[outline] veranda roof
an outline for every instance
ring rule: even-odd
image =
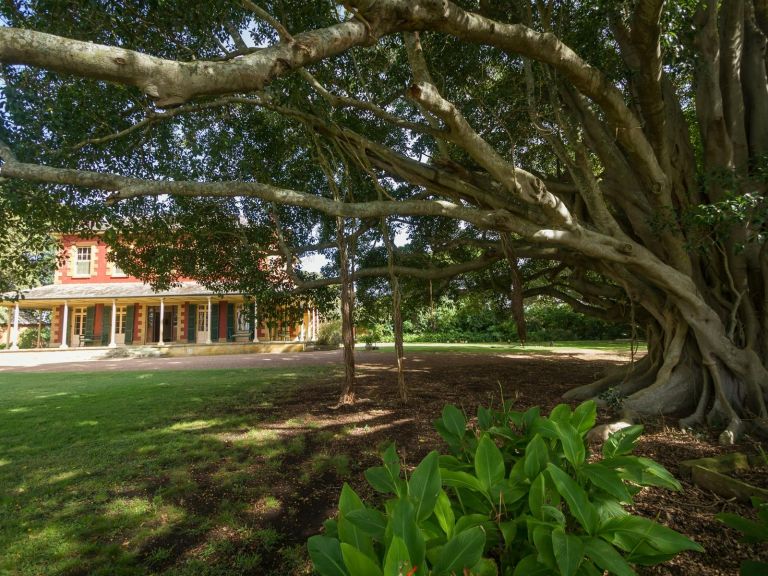
[[[196,282],[186,282],[167,290],[155,291],[147,284],[135,282],[125,282],[123,283],[101,283],[55,284],[42,286],[22,291],[22,299],[18,301],[20,306],[25,308],[50,306],[60,304],[65,300],[73,302],[84,301],[105,301],[115,299],[132,299],[139,301],[150,299],[156,302],[160,297],[179,301],[188,300],[196,297],[221,296],[241,296],[234,293],[220,294],[206,288]],[[10,295],[4,294],[0,299],[10,303]]]

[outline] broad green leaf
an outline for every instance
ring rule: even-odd
[[[400,477],[400,459],[396,450],[395,443],[389,445],[382,455],[382,458],[384,465],[393,481]]]
[[[553,569],[557,569],[557,562],[554,553],[552,537],[552,527],[548,525],[539,524],[541,525],[535,525],[531,531],[532,538],[538,554],[537,559],[539,563]]]
[[[523,558],[517,565],[512,576],[550,576],[555,573],[546,566],[538,562],[537,555],[534,553]]]
[[[362,501],[353,489],[346,483],[344,483],[342,489],[338,507],[341,514],[347,514],[353,510],[364,509],[365,507]]]
[[[340,514],[338,521],[338,533],[340,541],[350,544],[370,557],[374,559],[375,555],[371,536],[367,533],[358,527],[344,515]]]
[[[353,524],[359,529],[368,534],[382,540],[385,532],[387,521],[384,515],[380,511],[372,509],[361,509],[359,510],[354,510],[346,514],[344,518]]]
[[[493,414],[492,410],[482,406],[478,406],[478,424],[481,430],[486,430],[490,429],[493,424]]]
[[[467,514],[459,517],[454,528],[454,535],[469,529],[484,525],[490,522],[487,515],[479,514]]]
[[[445,544],[441,551],[439,559],[434,568],[434,573],[438,575],[455,573],[460,575],[465,568],[470,568],[476,564],[482,556],[485,543],[485,534],[480,527],[475,527],[468,530],[458,533]]]
[[[485,558],[482,558],[471,568],[470,573],[473,576],[498,576],[498,568],[497,563],[489,559]]]
[[[643,485],[649,485],[661,487],[676,491],[680,491],[682,486],[667,469],[660,464],[650,459],[642,457],[638,457],[638,462],[643,466],[642,479]]]
[[[377,491],[384,494],[397,494],[397,487],[392,478],[388,469],[382,466],[383,467],[373,467],[365,470],[364,475],[369,484]]]
[[[585,549],[585,553],[597,566],[617,576],[636,576],[635,572],[618,551],[610,544],[599,538],[586,538],[584,542]]]
[[[574,411],[571,417],[570,423],[582,437],[595,425],[597,411],[596,404],[592,399],[579,405]]]
[[[583,438],[569,422],[554,422],[555,426],[557,430],[559,438],[562,444],[565,457],[571,464],[575,468],[579,468],[584,462],[586,454]]]
[[[426,548],[424,538],[417,523],[416,514],[413,505],[407,500],[402,499],[396,502],[392,510],[391,523],[394,536],[402,539],[408,550],[409,558],[413,565],[422,566]]]
[[[557,508],[553,506],[548,505],[544,505],[541,510],[542,512],[542,518],[544,521],[553,522],[562,526],[566,525],[567,521],[564,514]]]
[[[523,425],[526,431],[530,431],[534,425],[540,418],[540,407],[536,406],[529,409],[523,414],[522,419]]]
[[[349,572],[350,576],[383,576],[380,566],[365,554],[361,552],[352,545],[341,542],[341,550],[344,562]]]
[[[768,541],[768,525],[752,521],[738,515],[730,513],[720,513],[715,515],[715,518],[724,523],[728,526],[743,533],[742,541],[746,543],[752,543]]]
[[[528,496],[529,507],[532,515],[542,521],[542,507],[545,503],[546,491],[546,480],[543,471],[535,478],[531,484]]]
[[[338,527],[336,519],[327,519],[323,524],[324,535],[328,537],[334,538],[338,538]]]
[[[574,535],[566,534],[562,527],[557,527],[552,532],[552,544],[559,571],[562,576],[574,576],[578,569],[584,556],[584,546],[580,538]]]
[[[414,471],[408,484],[409,495],[412,499],[414,503],[417,521],[423,521],[432,514],[436,502],[441,488],[441,479],[438,464],[438,459],[439,455],[437,451],[432,451],[421,462]]]
[[[561,423],[569,423],[571,418],[572,413],[570,407],[565,404],[559,404],[550,412],[549,419],[554,422]]]
[[[483,493],[485,492],[479,480],[473,475],[463,472],[458,472],[441,469],[440,474],[444,485],[449,486],[464,488],[474,491]]]
[[[537,433],[528,444],[525,451],[524,464],[524,472],[527,477],[532,480],[544,469],[549,461],[549,454],[546,444],[540,435]]]
[[[563,471],[550,462],[547,466],[548,472],[558,491],[567,502],[571,513],[582,526],[589,534],[594,534],[597,528],[598,520],[597,512],[590,502],[586,493],[582,488]]]
[[[308,551],[316,572],[321,576],[350,576],[345,566],[339,541],[336,539],[317,535],[309,538],[308,543]]]
[[[450,501],[445,491],[441,489],[439,493],[434,512],[440,526],[448,538],[452,536],[455,523],[455,518]]]
[[[387,551],[384,566],[384,576],[400,576],[407,573],[412,569],[413,565],[410,560],[407,547],[402,538],[394,536]]]
[[[466,420],[462,412],[461,412],[455,405],[449,404],[442,409],[442,422],[448,432],[457,439],[463,438],[466,428]]]
[[[619,474],[614,470],[604,467],[600,462],[587,464],[580,469],[580,473],[596,486],[614,497],[619,501],[626,504],[630,504],[633,500]]]
[[[667,527],[642,517],[628,515],[618,518],[611,519],[602,526],[599,535],[619,548],[630,553],[627,558],[628,562],[647,564],[654,563],[660,560],[667,559],[684,550],[704,551],[702,547],[685,536]]]
[[[504,539],[504,543],[508,546],[512,543],[515,538],[517,534],[518,524],[516,521],[512,520],[513,521],[501,522],[499,524],[499,528],[502,534]]]
[[[490,438],[488,434],[484,434],[478,444],[475,454],[475,471],[481,485],[487,490],[503,480],[505,477],[505,469],[504,460],[501,452],[494,442]]]
[[[612,458],[630,453],[634,448],[637,440],[643,431],[643,425],[634,425],[617,431],[610,435],[603,445],[602,452],[604,458]]]

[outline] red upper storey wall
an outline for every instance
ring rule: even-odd
[[[62,259],[54,278],[54,284],[103,283],[115,283],[140,282],[137,278],[123,274],[115,263],[108,261],[109,248],[102,240],[100,236],[89,238],[71,235],[65,235],[60,238],[62,245]]]

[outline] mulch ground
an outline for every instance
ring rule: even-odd
[[[312,434],[308,434],[306,453],[284,463],[282,484],[278,489],[290,503],[280,518],[263,518],[276,524],[288,540],[298,544],[321,529],[322,521],[333,514],[343,481],[349,482],[362,496],[374,496],[362,476],[366,468],[380,464],[376,448],[394,440],[407,465],[415,465],[429,450],[443,447],[432,423],[447,402],[456,405],[475,415],[477,406],[498,402],[501,392],[507,398],[516,398],[520,410],[539,404],[546,413],[559,402],[562,393],[572,387],[592,381],[606,369],[627,362],[626,358],[603,354],[592,360],[584,354],[528,356],[477,354],[415,354],[407,360],[407,382],[410,393],[409,403],[404,406],[398,402],[395,369],[384,355],[365,354],[358,364],[358,404],[331,410],[338,397],[338,379],[327,379],[288,397],[270,410],[279,410],[280,420],[301,416],[310,430],[346,430],[332,446],[335,453],[349,455],[350,471],[343,477],[330,470],[313,481],[310,490],[298,480],[307,455],[314,449]],[[641,569],[641,574],[685,575],[706,575],[737,574],[740,561],[746,558],[768,559],[766,546],[741,544],[737,533],[714,519],[716,513],[726,511],[752,516],[751,508],[703,491],[684,481],[682,492],[676,493],[658,489],[645,489],[636,498],[633,512],[656,520],[691,537],[705,548],[705,553],[686,553],[663,565]],[[645,421],[646,430],[636,453],[658,460],[679,478],[678,463],[683,460],[708,456],[734,450],[755,453],[756,447],[749,438],[741,445],[725,448],[718,445],[715,436],[707,433],[685,433],[675,428],[676,419]],[[759,473],[752,481],[766,486],[768,479]],[[600,420],[609,421],[613,414],[601,411]]]

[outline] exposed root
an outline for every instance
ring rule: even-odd
[[[563,394],[563,399],[570,400],[580,401],[591,399],[612,387],[619,387],[624,383],[635,381],[642,382],[642,387],[652,382],[652,375],[655,371],[655,367],[650,358],[646,356],[635,364],[628,373],[627,368],[623,366],[610,371],[602,378],[594,382],[577,387],[570,390]]]
[[[661,380],[657,379],[651,386],[644,388],[625,399],[623,407],[639,414],[655,415],[670,414],[679,412],[692,411],[696,405],[697,396],[698,378],[695,370],[687,363],[677,365],[667,379]]]
[[[744,422],[737,416],[732,418],[728,426],[719,436],[719,442],[723,445],[732,445],[736,443],[744,432]]]
[[[688,429],[705,423],[706,410],[710,400],[711,394],[711,388],[707,374],[706,369],[702,366],[702,391],[695,412],[689,416],[680,420],[679,424],[681,429]]]

